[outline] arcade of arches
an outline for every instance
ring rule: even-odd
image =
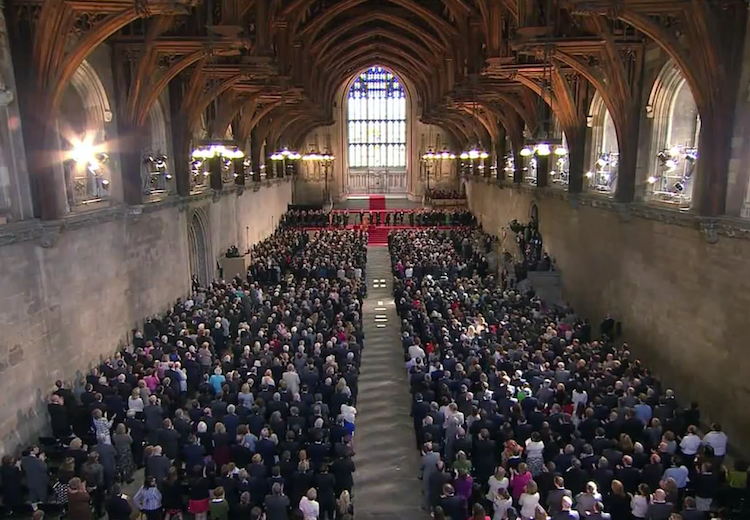
[[[8,403],[0,419],[0,445],[14,446],[45,427],[41,382],[71,379],[123,343],[134,324],[188,293],[191,275],[207,281],[217,276],[217,262],[230,245],[246,250],[273,232],[289,204],[326,205],[369,193],[425,201],[428,190],[465,191],[468,205],[487,231],[503,239],[511,219],[528,220],[531,206],[538,207],[541,231],[561,270],[564,296],[592,319],[610,311],[622,321],[625,334],[679,393],[704,401],[736,438],[750,430],[750,416],[735,412],[750,406],[743,341],[750,290],[750,46],[746,1],[738,0],[222,0],[4,0],[0,29],[0,322],[6,325],[0,349],[0,388]],[[426,154],[444,152],[456,159],[426,160]],[[328,162],[300,160],[302,155],[332,156]],[[460,159],[471,148],[487,152],[479,158]]]

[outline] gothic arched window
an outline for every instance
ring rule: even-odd
[[[349,166],[353,168],[406,168],[406,94],[402,83],[392,72],[382,67],[372,67],[360,74],[354,81],[348,92],[348,126]]]

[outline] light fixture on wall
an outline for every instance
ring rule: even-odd
[[[616,183],[619,161],[619,152],[608,151],[599,153],[598,157],[594,165],[594,170],[586,173],[585,177],[590,180],[589,185],[596,191],[604,193],[611,193]]]
[[[647,183],[651,186],[651,196],[663,202],[676,203],[689,202],[691,194],[690,183],[698,157],[698,148],[682,145],[678,145],[665,148],[657,153],[658,165],[658,171],[647,179]]]
[[[147,184],[144,188],[144,194],[149,195],[156,193],[167,191],[167,186],[165,181],[172,180],[172,174],[167,171],[167,156],[162,153],[152,153],[148,152],[143,159],[143,163],[147,166],[148,170],[146,173],[147,177]]]

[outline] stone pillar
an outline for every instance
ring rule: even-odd
[[[499,180],[505,180],[505,157],[508,152],[507,149],[506,129],[500,124],[497,140],[495,144],[496,177]]]
[[[517,184],[522,184],[524,180],[524,174],[523,169],[528,160],[520,154],[520,149],[514,149],[514,163],[515,169],[513,177],[513,182]]]
[[[0,193],[7,187],[7,195],[9,206],[6,213],[2,208],[5,204],[0,199],[0,218],[6,216],[16,221],[33,218],[34,210],[31,195],[31,189],[19,106],[16,94],[18,91],[15,78],[10,50],[4,11],[0,9],[0,140],[3,145],[0,151]]]
[[[180,78],[174,78],[169,85],[169,91],[171,114],[171,125],[173,141],[174,169],[177,193],[181,196],[189,196],[191,187],[191,177],[192,173],[190,167],[191,154],[190,145],[190,135],[186,129],[187,125],[183,112],[180,108],[182,103],[182,87]]]
[[[585,158],[585,140],[582,135],[576,138],[568,140],[569,152],[568,160],[569,162],[569,184],[568,189],[570,193],[581,193],[583,190],[583,185]]]
[[[241,158],[236,158],[232,160],[233,164],[233,168],[235,175],[234,181],[236,185],[245,186],[245,158],[243,157]]]
[[[536,155],[537,165],[537,188],[546,188],[549,184],[550,159],[553,155],[542,156]]]
[[[208,171],[210,172],[209,179],[211,188],[218,191],[222,190],[223,186],[222,175],[223,161],[224,161],[223,157],[217,155],[213,157],[208,160]]]
[[[142,155],[144,130],[128,128],[121,124],[119,131],[120,131],[120,141],[122,145],[119,152],[121,165],[121,177],[123,192],[123,197],[126,204],[133,205],[139,205],[143,203],[144,190],[143,187],[143,159]]]
[[[254,182],[258,182],[261,180],[260,171],[260,144],[257,138],[257,133],[255,129],[251,130],[250,147],[250,154],[252,173]]]

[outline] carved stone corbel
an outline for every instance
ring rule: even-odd
[[[54,224],[46,225],[42,227],[41,235],[39,239],[39,245],[44,248],[51,248],[56,246],[59,240],[63,230],[63,225],[59,223]]]
[[[718,233],[717,225],[715,221],[711,219],[704,219],[699,221],[700,230],[705,239],[709,244],[713,244],[717,243],[719,238]]]

